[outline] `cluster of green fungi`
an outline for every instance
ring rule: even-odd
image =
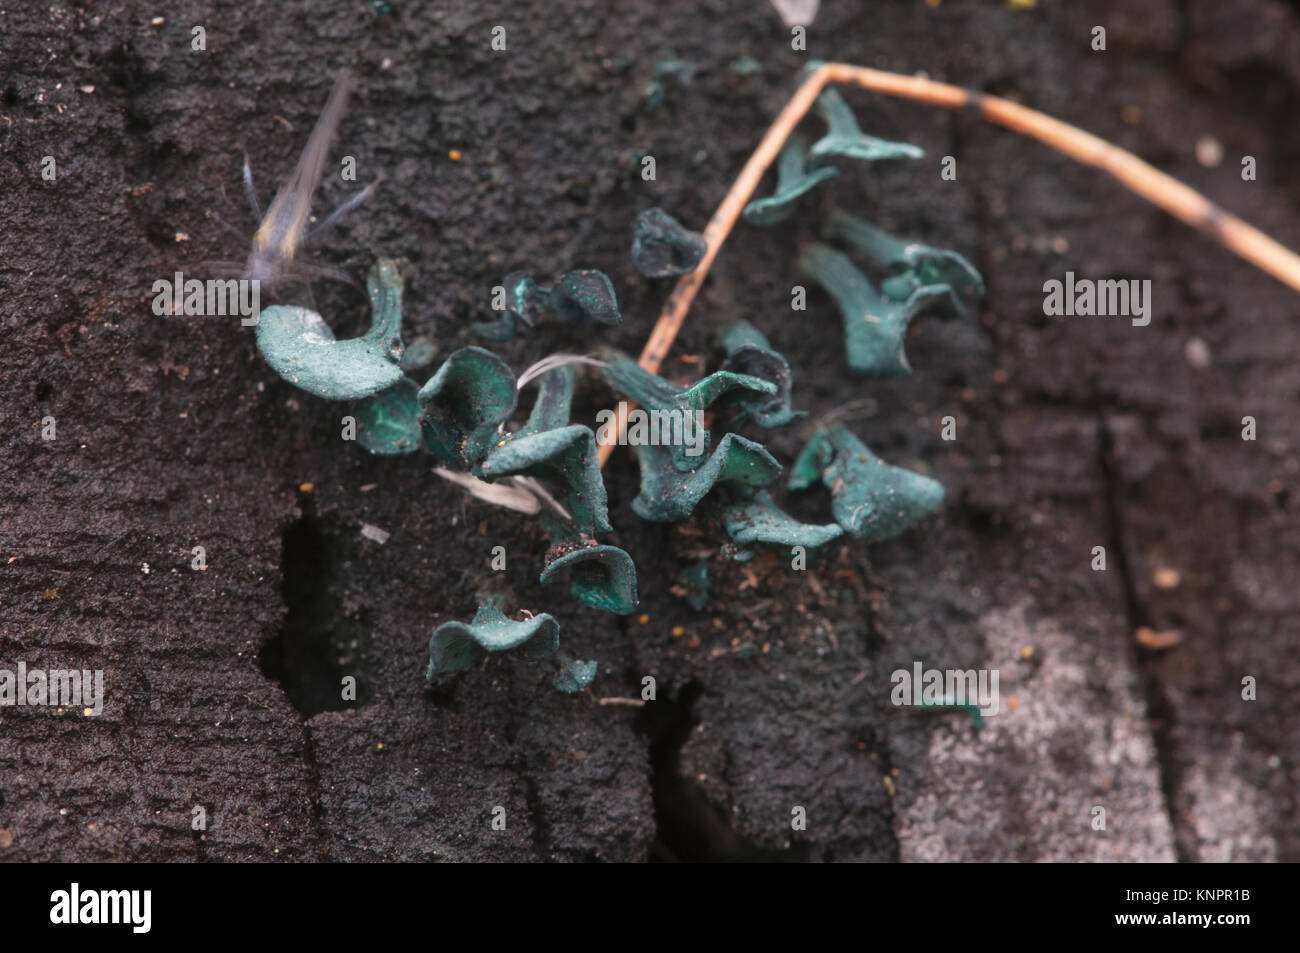
[[[571,360],[542,361],[522,380],[493,352],[473,345],[454,351],[422,386],[408,375],[401,329],[402,278],[395,261],[379,258],[367,277],[372,329],[360,337],[339,342],[319,313],[280,304],[263,310],[257,328],[258,350],[282,378],[317,397],[350,403],[359,443],[374,455],[429,454],[443,465],[489,485],[513,476],[550,488],[538,519],[552,540],[539,580],[545,584],[567,576],[571,597],[595,609],[627,615],[638,605],[635,566],[627,551],[596,539],[611,530],[595,431],[570,415],[578,374]],[[632,441],[640,470],[640,489],[631,506],[639,518],[657,523],[705,517],[729,540],[732,559],[748,560],[759,546],[816,551],[843,537],[869,542],[894,537],[940,506],[945,493],[939,482],[882,461],[843,425],[816,425],[790,470],[786,488],[795,492],[821,483],[830,493],[830,522],[807,524],[781,510],[770,491],[784,467],[761,443],[735,432],[702,433],[695,446]],[[984,289],[973,266],[957,253],[899,239],[837,210],[825,221],[823,238],[863,252],[888,274],[878,288],[847,255],[828,244],[812,243],[800,252],[797,268],[835,298],[844,321],[848,364],[860,374],[885,377],[909,372],[902,345],[910,320],[928,310],[955,317]],[[719,369],[686,387],[651,373],[617,350],[603,349],[590,363],[611,392],[667,419],[700,421],[704,414],[763,429],[786,426],[802,415],[792,407],[793,376],[788,362],[755,326],[736,319],[718,330]],[[573,660],[559,651],[559,623],[547,612],[511,620],[498,596],[483,596],[473,621],[440,624],[429,641],[428,681],[464,669],[478,651],[518,650],[529,657],[556,657],[561,669],[552,684],[563,692],[579,692],[593,680],[597,663]],[[779,159],[776,193],[749,203],[743,218],[767,226],[784,220],[801,198],[839,173],[826,161],[837,156],[865,160],[920,157],[921,149],[865,135],[839,93],[827,89],[816,106],[829,131],[810,146],[799,134],[791,135]],[[537,325],[543,315],[605,327],[622,323],[612,283],[598,270],[569,271],[547,289],[522,272],[507,276],[497,319],[474,327],[483,336],[502,341]],[[640,216],[632,251],[637,268],[651,277],[689,273],[704,253],[704,242],[657,208]],[[539,392],[523,425],[512,427],[521,388],[535,380]],[[693,605],[707,589],[707,569],[702,563],[695,572]]]

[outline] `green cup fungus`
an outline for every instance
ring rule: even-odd
[[[643,276],[655,278],[681,275],[694,271],[706,252],[706,242],[700,234],[690,231],[661,209],[651,208],[638,215],[632,249],[632,257],[636,268]]]
[[[357,441],[373,454],[388,456],[404,455],[415,452],[423,446],[419,418],[420,411],[418,399],[419,387],[416,382],[404,376],[392,387],[355,403],[351,411],[357,425]]]
[[[795,132],[787,140],[778,158],[777,187],[773,195],[751,201],[745,208],[742,214],[745,221],[750,224],[764,226],[776,224],[787,219],[794,210],[800,198],[822,183],[838,176],[840,171],[832,165],[812,166],[806,138]]]
[[[568,507],[576,525],[585,532],[609,532],[606,494],[600,470],[594,432],[586,425],[568,424],[576,374],[571,366],[563,365],[546,372],[539,379],[539,393],[527,424],[515,433],[497,434],[483,455],[473,466],[473,475],[488,481],[518,475],[557,479],[568,487]]]
[[[437,459],[469,468],[479,462],[496,440],[499,427],[512,415],[517,403],[516,377],[505,362],[489,351],[471,345],[454,352],[418,393],[421,426],[426,447]]]
[[[641,518],[651,522],[673,522],[685,519],[705,497],[716,488],[726,488],[743,496],[773,481],[781,473],[781,465],[761,444],[733,433],[726,433],[698,469],[683,473],[674,466],[670,453],[664,447],[640,446],[635,448],[640,470],[640,490],[632,505],[633,511]]]
[[[359,337],[338,342],[329,326],[319,314],[302,306],[274,305],[260,312],[256,333],[257,345],[266,362],[283,378],[308,393],[331,400],[342,401],[363,399],[397,384],[404,375],[400,365],[403,352],[401,333],[401,308],[402,280],[395,261],[380,258],[368,274],[367,286],[372,312],[372,329]]]
[[[948,301],[952,292],[945,286],[933,285],[916,288],[903,302],[885,298],[846,255],[826,245],[811,243],[802,250],[798,259],[798,267],[802,273],[822,286],[837,301],[844,325],[847,359],[850,367],[857,372],[880,377],[903,376],[911,371],[904,352],[904,339],[911,320],[936,303]]]
[[[965,314],[969,303],[985,294],[983,278],[966,258],[951,250],[935,248],[919,242],[900,239],[857,217],[837,209],[831,212],[823,228],[823,235],[829,240],[838,239],[850,243],[894,272],[882,284],[882,291],[893,300],[906,300],[918,289],[929,286],[942,286],[950,292],[952,309],[955,315]]]
[[[552,685],[556,690],[566,694],[575,694],[582,691],[590,685],[597,673],[598,663],[594,661],[584,661],[572,659],[563,652],[558,652],[556,657],[560,670],[552,681]]]
[[[547,584],[569,573],[571,596],[586,605],[623,616],[634,611],[638,603],[635,566],[630,556],[619,547],[599,544],[592,538],[557,520],[548,517],[544,521],[554,541],[546,555],[540,582]]]
[[[688,387],[679,386],[645,370],[627,355],[609,348],[603,354],[605,379],[616,393],[640,405],[642,415],[629,423],[628,440],[632,445],[668,447],[668,455],[679,472],[691,472],[702,464],[705,450],[710,442],[710,434],[703,424],[704,412],[723,397],[744,412],[761,412],[770,409],[773,398],[779,399],[779,385],[772,381],[727,370],[716,371]]]
[[[521,649],[525,658],[540,659],[553,655],[558,650],[560,625],[552,616],[544,612],[522,621],[511,620],[504,613],[500,598],[490,597],[484,600],[470,623],[451,621],[438,625],[430,639],[426,681],[432,683],[440,676],[457,672],[467,668],[478,652],[499,652]]]
[[[750,401],[769,401],[778,391],[777,385],[759,378],[718,370],[689,387],[681,387],[643,369],[626,356],[612,350],[605,353],[604,376],[615,392],[639,404],[639,417],[629,424],[627,435],[635,450],[640,470],[640,490],[631,507],[638,516],[651,522],[670,522],[686,518],[715,487],[727,487],[746,496],[775,479],[782,467],[761,444],[733,433],[726,433],[707,454],[711,439],[702,422],[705,409],[728,394],[745,409]]]
[[[945,496],[943,486],[931,478],[885,463],[843,426],[835,425],[816,430],[792,466],[788,485],[791,490],[805,489],[820,481],[830,491],[832,514],[840,527],[859,541],[881,541],[895,537],[940,507]]]
[[[596,674],[597,662],[576,661],[558,650],[560,625],[552,615],[542,613],[523,620],[513,620],[504,614],[504,603],[500,596],[486,595],[471,622],[449,621],[438,626],[430,639],[426,681],[431,685],[442,677],[464,670],[478,653],[520,650],[525,658],[534,660],[555,657],[561,670],[551,683],[558,691],[576,693],[588,686]]]
[[[768,491],[762,490],[751,499],[732,504],[723,511],[721,521],[726,532],[732,541],[741,544],[764,544],[785,548],[801,545],[807,549],[816,549],[844,536],[845,529],[837,524],[806,524],[791,517],[777,506]]]
[[[723,325],[716,338],[718,346],[724,350],[726,356],[720,369],[725,372],[765,381],[777,388],[767,398],[746,391],[736,396],[728,395],[723,401],[738,403],[740,422],[751,420],[760,427],[771,428],[784,425],[803,414],[792,409],[793,374],[785,357],[773,349],[765,336],[747,321],[737,320]]]
[[[818,97],[815,104],[816,111],[826,122],[829,128],[826,134],[812,145],[810,154],[813,159],[824,159],[835,156],[864,161],[900,158],[921,158],[925,152],[915,145],[888,141],[863,133],[851,109],[840,93],[832,88],[827,88]]]
[[[512,340],[521,325],[530,329],[537,326],[546,314],[552,314],[557,321],[583,323],[604,326],[619,326],[622,320],[613,283],[604,273],[593,269],[578,269],[566,273],[550,288],[540,286],[529,273],[511,272],[503,281],[504,298],[503,305],[496,320],[476,323],[474,333],[499,341]]]

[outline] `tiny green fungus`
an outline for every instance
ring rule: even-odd
[[[544,309],[544,294],[530,274],[522,272],[514,272],[507,275],[503,281],[504,297],[503,306],[495,321],[475,323],[474,330],[478,335],[501,341],[512,339],[517,332],[517,325],[521,323],[528,327],[534,327],[539,320]]]
[[[947,711],[954,710],[968,712],[972,718],[973,727],[977,730],[982,729],[984,722],[983,715],[979,705],[966,702],[958,702],[955,696],[944,696],[941,701],[926,701],[922,699],[917,703],[920,708],[935,711]]]
[[[544,584],[553,581],[566,571],[570,571],[570,593],[577,600],[588,606],[622,615],[630,614],[638,604],[635,566],[630,556],[618,546],[596,544],[594,540],[565,533],[548,553],[546,565],[539,579]]]
[[[746,412],[763,412],[778,397],[779,383],[728,370],[718,370],[688,387],[679,386],[645,370],[629,357],[611,349],[605,351],[603,374],[614,391],[640,404],[648,414],[631,424],[628,433],[629,442],[668,444],[673,465],[682,473],[694,471],[702,463],[704,450],[710,443],[710,435],[703,425],[703,412],[725,396]],[[671,429],[669,438],[664,440],[662,431],[665,426]],[[640,429],[653,431],[642,436]]]
[[[352,410],[357,423],[357,441],[372,454],[389,456],[409,454],[420,449],[422,445],[418,396],[419,386],[408,377],[404,377],[393,387],[359,401]]]
[[[478,652],[499,652],[521,649],[525,658],[538,659],[554,655],[558,649],[560,625],[550,614],[542,613],[521,621],[512,620],[505,615],[499,598],[489,597],[483,601],[471,622],[449,621],[438,626],[430,639],[426,680],[431,683],[440,676],[459,672],[468,666]]]
[[[681,275],[693,271],[703,258],[707,247],[704,238],[698,233],[690,231],[661,209],[651,208],[638,215],[632,249],[633,263],[643,276],[655,278]]]
[[[648,110],[653,111],[663,105],[666,97],[666,92],[663,83],[655,78],[646,84],[642,92],[644,103]]]
[[[682,569],[678,574],[678,579],[681,585],[684,599],[695,611],[703,611],[708,608],[710,594],[709,585],[708,558],[702,558]]]
[[[577,322],[616,327],[622,320],[613,283],[604,273],[593,269],[578,269],[566,273],[550,288],[539,285],[529,273],[517,272],[507,275],[503,282],[504,306],[495,321],[479,322],[474,327],[475,334],[504,342],[513,338],[521,325],[530,328],[536,327],[548,312],[561,322]]]
[[[811,147],[811,158],[820,159],[836,156],[865,161],[900,158],[920,158],[925,154],[922,149],[911,144],[888,141],[863,133],[851,109],[840,93],[832,88],[827,88],[817,97],[815,109],[828,125],[828,132]]]
[[[560,670],[553,680],[552,685],[556,690],[566,694],[575,694],[587,688],[594,679],[597,673],[598,663],[594,661],[583,661],[573,659],[563,652],[558,652],[556,656]]]
[[[784,221],[794,210],[800,198],[820,184],[838,176],[840,171],[833,166],[811,166],[807,140],[801,134],[793,133],[783,147],[778,160],[777,187],[773,195],[752,201],[744,208],[743,215],[746,222],[753,225],[768,226]]]
[[[884,297],[846,255],[826,245],[811,243],[801,251],[798,261],[800,271],[823,287],[836,300],[844,323],[847,359],[850,367],[857,372],[882,377],[900,376],[911,372],[904,351],[904,339],[911,320],[933,304],[950,300],[951,292],[947,286],[934,285],[917,288],[905,301],[893,301]]]
[[[409,373],[422,369],[432,364],[436,357],[438,349],[436,343],[427,337],[419,336],[406,345],[400,364],[403,371]]]
[[[613,284],[603,272],[592,269],[582,269],[566,272],[550,291],[547,298],[547,305],[558,320],[571,322],[583,322],[607,326],[619,326],[622,321]]]
[[[747,377],[759,379],[773,384],[777,390],[768,397],[762,397],[750,392],[743,392],[738,400],[740,420],[751,420],[760,427],[771,428],[784,425],[802,414],[792,409],[793,374],[785,357],[773,349],[765,336],[749,322],[737,320],[724,324],[717,336],[717,344],[727,353],[720,370]]]
[[[684,87],[689,86],[700,67],[697,63],[672,57],[664,57],[655,62],[654,73],[655,79],[661,80],[672,79]]]
[[[743,496],[773,481],[781,472],[781,465],[761,444],[733,433],[726,433],[713,451],[693,472],[682,473],[674,464],[668,448],[648,444],[635,447],[641,475],[640,493],[632,502],[633,511],[641,518],[651,522],[671,522],[686,519],[706,495],[716,488],[728,487]]]
[[[541,432],[521,431],[515,434],[500,435],[495,445],[473,469],[474,475],[488,482],[507,476],[527,476],[558,479],[568,486],[568,506],[577,526],[585,532],[609,532],[606,493],[600,471],[594,432],[588,426],[575,424]]]
[[[401,311],[402,279],[394,261],[380,258],[370,270],[367,286],[372,312],[372,329],[360,337],[338,341],[330,327],[318,313],[300,306],[277,305],[264,309],[259,316],[256,334],[258,348],[269,365],[283,378],[303,390],[332,401],[358,400],[394,386],[404,377],[400,364],[404,349],[401,337]]]
[[[488,441],[486,452],[473,466],[474,475],[487,481],[518,475],[557,479],[568,487],[569,511],[579,529],[585,532],[609,532],[606,493],[600,470],[594,432],[588,426],[568,423],[576,375],[571,365],[560,365],[539,376],[538,394],[527,424],[521,430],[509,434],[495,433]]]
[[[795,490],[806,488],[818,479],[830,490],[832,515],[844,530],[861,541],[881,541],[897,536],[941,506],[945,495],[942,485],[929,477],[885,463],[844,427],[835,425],[815,432],[792,467],[789,488]]]
[[[920,287],[939,285],[951,289],[951,302],[956,313],[964,313],[971,302],[984,294],[985,288],[982,277],[966,258],[956,252],[898,238],[857,217],[837,209],[832,211],[824,226],[823,233],[826,238],[843,240],[855,246],[895,272],[882,285],[882,290],[894,300],[905,300]]]
[[[843,536],[845,529],[836,523],[822,525],[806,524],[791,517],[779,508],[766,490],[761,490],[751,499],[733,504],[723,512],[722,522],[727,534],[734,542],[743,544],[758,543],[783,547],[802,546],[808,549],[818,548]]]
[[[546,371],[538,376],[538,393],[526,424],[521,432],[538,433],[566,426],[570,423],[572,402],[576,384],[576,373],[572,365],[563,364]]]
[[[454,352],[427,383],[419,391],[420,421],[426,446],[439,460],[460,463],[467,467],[478,462],[495,439],[498,427],[514,412],[517,401],[516,376],[499,357],[481,348],[470,346]]]

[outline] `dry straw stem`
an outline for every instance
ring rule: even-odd
[[[779,114],[703,231],[707,251],[694,271],[680,278],[639,357],[639,366],[651,372],[657,372],[673,343],[687,313],[720,248],[785,141],[829,82],[844,84],[952,110],[972,109],[979,117],[1039,141],[1081,163],[1106,171],[1127,188],[1189,225],[1204,231],[1231,251],[1300,292],[1300,257],[1273,239],[1213,203],[1199,193],[1123,149],[1078,128],[1005,99],[935,81],[842,63],[827,63],[810,74]],[[602,467],[617,444],[615,440],[598,448]],[[627,417],[619,415],[616,436],[624,432]]]

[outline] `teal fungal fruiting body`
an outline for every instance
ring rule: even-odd
[[[720,369],[710,374],[691,386],[679,391],[674,403],[687,412],[702,412],[724,397],[734,397],[744,406],[748,406],[759,394],[761,399],[775,396],[778,389],[775,383],[756,377]]]
[[[426,680],[431,683],[440,676],[461,671],[469,665],[477,651],[494,652],[522,649],[526,657],[536,659],[552,656],[558,650],[560,625],[551,615],[543,613],[522,621],[511,620],[503,613],[500,600],[491,597],[481,604],[471,623],[451,621],[438,626],[430,640]]]
[[[561,321],[584,322],[607,326],[619,326],[622,321],[613,284],[604,273],[593,269],[581,269],[565,273],[550,291],[547,302],[551,311]]]
[[[874,454],[854,435],[842,426],[833,426],[816,432],[801,452],[792,468],[789,489],[803,489],[819,481],[830,490],[832,514],[840,527],[860,541],[881,541],[897,536],[942,505],[945,490],[937,481],[905,469],[889,465]]]
[[[515,475],[558,478],[568,486],[568,506],[577,526],[587,532],[610,532],[606,496],[600,473],[594,433],[585,425],[572,425],[539,433],[525,432],[499,436],[495,446],[474,469],[474,475],[488,481]]]
[[[767,399],[747,391],[739,395],[739,417],[741,421],[751,420],[760,427],[771,428],[784,425],[802,414],[792,409],[793,376],[788,362],[783,355],[773,349],[765,336],[747,321],[740,320],[726,323],[717,334],[717,342],[727,355],[721,367],[722,371],[770,382],[776,389]]]
[[[986,290],[982,277],[966,258],[951,250],[935,248],[919,242],[900,239],[863,220],[837,209],[832,211],[824,226],[823,233],[826,238],[843,240],[855,246],[894,272],[882,285],[882,290],[893,300],[906,300],[919,289],[929,286],[942,286],[950,291],[952,310],[957,314],[964,313],[969,303],[983,295]]]
[[[547,372],[539,378],[539,393],[527,424],[514,434],[497,434],[484,456],[474,464],[473,471],[480,478],[489,481],[515,475],[557,478],[568,486],[568,507],[577,527],[584,532],[609,532],[606,493],[600,471],[594,432],[587,426],[568,424],[576,376],[571,366],[563,365]]]
[[[538,433],[567,426],[570,422],[573,396],[576,386],[576,373],[572,365],[564,364],[550,369],[537,378],[538,392],[527,422],[521,433]]]
[[[684,474],[674,466],[671,455],[665,447],[639,446],[635,448],[641,475],[640,491],[631,507],[639,517],[651,522],[669,522],[682,520],[689,516],[704,497],[716,488],[726,488],[743,495],[771,482],[779,475],[782,466],[761,444],[733,433],[727,433],[710,455],[693,471]]]
[[[556,690],[572,694],[585,689],[596,676],[597,662],[575,660],[559,650],[559,624],[551,615],[544,613],[522,620],[511,620],[503,612],[503,601],[499,596],[489,595],[484,597],[471,623],[451,621],[438,626],[430,639],[426,681],[431,685],[440,677],[464,670],[479,652],[502,652],[520,649],[527,659],[555,658],[559,665],[559,672],[551,683]]]
[[[448,462],[458,462],[468,467],[482,458],[496,438],[498,428],[514,411],[517,401],[516,376],[499,357],[481,348],[467,347],[454,352],[435,374],[419,391],[420,421],[426,447],[438,459]]]
[[[544,299],[545,293],[530,274],[515,271],[504,278],[504,287],[506,295],[504,311],[516,317],[528,326],[532,326],[536,324],[544,307]]]
[[[510,273],[504,280],[504,307],[495,321],[477,323],[474,329],[476,333],[497,340],[508,340],[514,337],[520,325],[530,328],[535,327],[548,312],[563,322],[577,322],[608,326],[621,325],[622,318],[613,284],[605,273],[592,269],[578,269],[565,273],[550,289],[539,285],[530,274],[519,272]]]
[[[419,421],[418,385],[408,377],[403,377],[395,386],[357,402],[352,411],[357,423],[357,441],[374,455],[402,455],[415,452],[421,448],[421,429]]]
[[[857,372],[882,377],[900,376],[911,372],[904,351],[904,339],[911,319],[935,303],[948,300],[951,294],[947,286],[932,285],[918,288],[904,301],[893,301],[884,297],[846,255],[828,246],[813,242],[804,248],[798,259],[798,266],[802,273],[818,283],[836,299],[844,323],[847,359],[850,367]]]
[[[733,433],[726,433],[706,457],[712,439],[701,423],[705,409],[724,399],[754,417],[773,412],[773,401],[781,402],[781,385],[763,378],[726,370],[715,371],[689,387],[681,387],[643,369],[625,355],[613,350],[605,352],[604,376],[614,391],[638,403],[646,416],[629,424],[626,436],[634,447],[641,475],[640,491],[631,506],[639,517],[656,523],[683,520],[715,489],[745,498],[774,480],[782,470],[780,464],[761,444]],[[767,343],[754,328],[736,326],[723,334],[736,350]],[[679,422],[682,439],[664,439],[665,422]]]
[[[643,89],[643,98],[647,110],[655,110],[664,103],[670,81],[674,81],[683,88],[690,85],[696,72],[699,68],[696,63],[666,56],[655,63],[654,77]]]
[[[699,65],[691,61],[670,57],[663,57],[656,62],[654,69],[655,80],[675,79],[683,87],[690,85],[696,73],[699,69]]]
[[[647,110],[652,111],[660,107],[665,102],[665,90],[663,84],[658,80],[650,80],[643,89],[643,99]]]
[[[919,147],[906,143],[891,142],[863,133],[851,109],[838,91],[829,87],[820,94],[815,104],[816,110],[829,126],[827,134],[813,144],[810,154],[815,159],[824,159],[835,156],[865,161],[900,158],[921,158],[925,152]]]
[[[845,529],[837,524],[806,524],[791,517],[777,506],[768,492],[763,489],[752,499],[733,504],[723,512],[722,521],[727,534],[734,542],[743,544],[758,543],[785,547],[802,546],[808,549],[815,549],[844,536]]]
[[[820,184],[838,176],[840,171],[832,166],[812,166],[806,138],[795,132],[787,139],[778,159],[778,178],[776,190],[773,195],[752,201],[746,206],[742,214],[745,221],[750,224],[763,226],[776,224],[785,220],[794,210],[800,198]]]
[[[674,409],[678,397],[684,389],[651,372],[640,367],[637,362],[621,352],[610,349],[601,353],[604,363],[603,374],[610,386],[616,393],[633,400],[648,408],[662,410]]]
[[[357,400],[394,386],[402,379],[401,299],[403,282],[394,261],[380,258],[369,272],[367,286],[372,312],[371,331],[357,338],[338,342],[329,326],[319,314],[303,307],[279,305],[264,309],[260,314],[256,334],[258,348],[269,365],[286,380],[309,393],[331,400]]]
[[[558,691],[568,694],[575,694],[583,690],[590,685],[597,673],[598,662],[592,661],[585,661],[575,660],[560,652],[556,655],[560,666],[560,670],[553,680],[551,685]]]
[[[497,340],[508,340],[514,337],[520,324],[531,328],[538,323],[545,309],[545,293],[537,284],[531,275],[523,272],[515,272],[506,276],[503,282],[505,294],[504,306],[496,322],[481,322],[475,325],[476,333]]]
[[[516,433],[505,433],[500,429],[518,404],[516,376],[500,358],[481,348],[468,347],[455,352],[419,392],[420,420],[426,447],[441,460],[459,463],[487,482],[518,475],[558,478],[569,487],[568,505],[577,525],[585,532],[610,532],[604,485],[600,473],[594,432],[584,425],[567,425],[574,382],[573,368],[563,365],[542,376],[538,398],[528,423]]]
[[[704,256],[707,247],[703,236],[687,229],[660,208],[650,208],[638,216],[632,250],[634,264],[639,272],[646,277],[667,277],[689,273],[695,269]]]
[[[604,376],[617,393],[638,403],[647,414],[651,429],[660,430],[664,424],[680,430],[669,442],[669,456],[678,472],[686,473],[697,469],[703,461],[703,451],[710,443],[710,434],[703,426],[703,412],[715,402],[725,397],[745,411],[762,411],[778,393],[779,387],[775,382],[726,370],[714,372],[689,387],[681,387],[643,369],[635,361],[615,350],[605,351]],[[638,424],[633,422],[628,431],[629,442],[644,445],[654,439],[642,440],[636,438]]]
[[[623,615],[633,612],[638,603],[635,567],[629,555],[617,546],[595,544],[594,540],[563,530],[553,533],[559,539],[548,554],[548,561],[540,577],[543,584],[553,581],[568,571],[570,575],[570,593],[577,600],[591,607]]]

